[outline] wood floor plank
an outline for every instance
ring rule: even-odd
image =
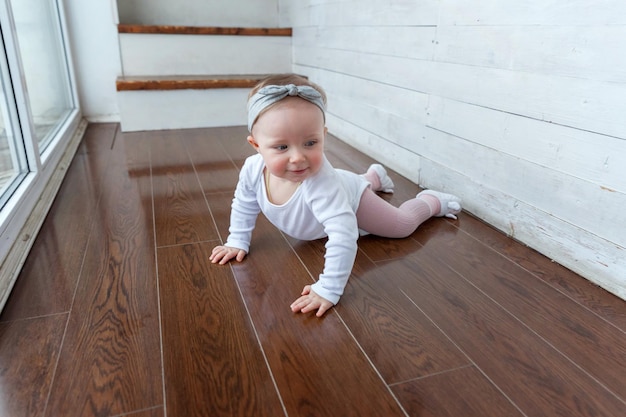
[[[76,155],[83,155],[86,157],[88,169],[86,174],[94,184],[95,186],[102,181],[102,175],[106,171],[114,144],[116,136],[119,132],[119,124],[115,123],[110,123],[94,124],[90,123],[87,128],[83,138],[77,150]]]
[[[288,306],[299,296],[304,285],[312,283],[311,278],[280,233],[261,216],[256,227],[249,256],[241,263],[231,264],[249,310],[278,388],[289,416],[322,415],[363,416],[375,409],[381,416],[402,416],[403,412],[378,374],[371,366],[367,359],[336,314],[330,312],[321,319],[311,314],[293,314]],[[210,203],[214,213],[224,213],[216,218],[218,226],[226,221],[225,217],[232,197],[212,195]]]
[[[164,417],[164,412],[163,407],[156,407],[158,408],[153,408],[148,410],[144,410],[136,412],[133,412],[119,416],[120,417]]]
[[[219,139],[208,133],[206,129],[188,129],[185,133],[183,142],[188,152],[203,189],[204,193],[222,192],[227,191],[234,192],[237,182],[239,174],[239,169],[226,152]],[[245,141],[245,137],[239,140]]]
[[[150,227],[152,208],[143,206],[145,199],[141,196],[150,192],[149,181],[133,179],[123,167],[125,163],[125,146],[133,146],[117,139],[112,156],[117,159],[105,176],[102,201],[95,214],[93,235],[90,240],[56,373],[46,415],[51,416],[110,416],[162,405],[162,382],[155,261],[153,232]]]
[[[176,416],[283,416],[283,409],[237,287],[229,267],[212,265],[208,259],[213,245],[200,243],[161,248],[158,252],[159,280],[162,308],[163,348],[168,414]]]
[[[135,417],[160,417],[176,415],[367,416],[622,416],[625,408],[626,318],[625,303],[463,212],[457,220],[429,219],[408,239],[361,238],[355,268],[340,303],[323,318],[291,313],[289,305],[323,268],[323,241],[301,242],[283,236],[260,215],[249,255],[244,262],[225,266],[211,265],[207,259],[211,247],[226,238],[237,170],[254,151],[246,141],[247,127],[120,133],[118,124],[90,124],[56,200],[19,280],[0,319],[0,415]],[[329,160],[340,167],[362,173],[374,160],[330,136],[326,144]],[[381,196],[396,206],[415,195],[420,187],[391,171],[397,192]],[[157,247],[153,210],[161,218],[156,235],[168,244]],[[22,319],[69,309],[69,313]],[[81,226],[91,220],[90,231]]]
[[[537,252],[516,241],[481,221],[471,216],[467,216],[458,226],[464,231],[515,262],[536,276],[607,320],[626,332],[626,302],[586,279]]]
[[[425,255],[436,256],[482,291],[583,369],[603,383],[626,402],[626,335],[611,324],[586,309],[525,270],[465,233],[459,233],[452,240],[443,234],[433,237],[423,251]]]
[[[464,367],[459,369],[407,382],[391,387],[411,417],[479,417],[492,416],[523,417],[522,413],[505,397],[474,367]]]
[[[624,403],[546,342],[456,273],[450,269],[446,272],[444,263],[427,251],[420,251],[397,262],[379,266],[387,275],[399,277],[404,282],[401,287],[412,301],[442,329],[499,388],[527,415],[607,416],[623,416]]]
[[[460,367],[470,363],[466,357],[401,293],[393,279],[378,273],[376,265],[359,252],[351,276],[344,294],[336,308],[365,352],[388,384],[396,383]],[[290,240],[294,249],[309,271],[315,276],[323,270],[325,248],[322,240],[309,242]]]
[[[4,416],[19,417],[42,416],[44,411],[48,394],[54,373],[54,368],[60,347],[67,314],[60,314],[51,316],[0,324],[0,384],[1,390],[0,415]]]
[[[183,144],[179,143],[175,134],[169,131],[153,134],[150,142],[151,148],[152,176],[157,246],[162,246],[197,242],[216,239],[215,229],[201,188],[187,152]]]
[[[238,168],[240,169],[247,157],[253,155],[255,151],[246,139],[250,134],[245,126],[235,126],[235,127],[211,129],[211,136],[212,140],[219,141],[222,147],[229,157]]]
[[[77,153],[69,167],[67,173],[26,261],[22,269],[0,318],[2,321],[60,313],[69,310],[74,292],[77,278],[81,268],[93,217],[92,213],[96,210],[100,193],[98,184],[106,167],[109,155],[106,149],[112,144],[117,125],[97,126],[89,125]]]
[[[410,237],[403,239],[392,239],[369,235],[359,237],[358,243],[359,249],[371,260],[375,262],[401,258],[410,254],[420,249],[421,245],[415,240]]]
[[[60,313],[69,311],[74,293],[76,282],[80,272],[92,222],[92,214],[98,205],[98,196],[88,179],[84,154],[75,158],[48,214],[49,221],[44,222],[17,280],[1,316],[1,321]]]

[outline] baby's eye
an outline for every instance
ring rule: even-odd
[[[310,140],[312,141],[307,141],[305,144],[306,147],[311,147],[318,143],[317,142],[316,140]]]
[[[275,149],[279,151],[283,151],[287,149],[288,148],[287,145],[278,145],[274,147]]]

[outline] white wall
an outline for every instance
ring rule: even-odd
[[[132,24],[157,25],[213,26],[238,27],[277,27],[279,22],[278,17],[278,0],[180,0],[176,1],[168,0],[118,0],[120,22]]]
[[[567,0],[482,0],[467,2],[452,0],[398,0],[385,2],[370,0],[305,0],[290,4],[293,30],[294,70],[321,84],[329,94],[328,130],[425,187],[445,190],[460,195],[469,211],[607,289],[626,299],[626,98],[626,56],[623,52],[623,41],[626,37],[626,1],[610,0],[598,3]]]
[[[116,79],[121,73],[121,66],[119,54],[115,0],[63,0],[65,4],[70,42],[82,114],[88,120],[92,122],[119,122],[119,115],[115,85]]]

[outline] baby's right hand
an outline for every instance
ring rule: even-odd
[[[226,264],[230,260],[234,258],[239,262],[243,260],[247,253],[246,251],[236,248],[224,246],[217,246],[213,249],[209,258],[212,263],[218,263],[222,265]]]

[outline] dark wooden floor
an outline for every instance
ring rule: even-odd
[[[322,319],[290,312],[289,305],[322,268],[324,241],[302,242],[285,237],[260,217],[249,257],[241,264],[220,267],[208,263],[210,248],[226,237],[230,202],[241,163],[253,151],[245,141],[245,127],[122,134],[116,124],[90,125],[53,206],[0,319],[0,415],[5,416],[131,416],[135,417],[192,416],[435,416],[439,417],[532,416],[626,416],[626,303],[462,212],[458,220],[431,219],[407,240],[362,237],[355,269],[340,304]],[[326,148],[333,165],[362,172],[372,160],[331,137]],[[394,174],[397,191],[390,199],[397,204],[415,195],[419,187]]]

